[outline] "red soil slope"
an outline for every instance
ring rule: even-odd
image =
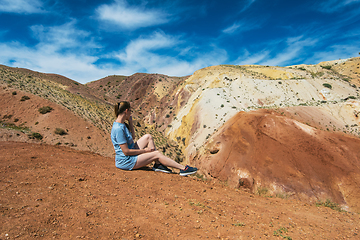
[[[359,239],[360,219],[358,213],[338,212],[329,208],[312,206],[298,201],[262,197],[234,189],[213,181],[203,181],[193,177],[181,177],[177,174],[165,174],[145,170],[131,171],[122,171],[114,167],[113,159],[104,157],[88,152],[74,150],[60,146],[7,142],[0,142],[0,239],[205,239],[284,239],[279,235],[294,239]]]
[[[360,212],[360,139],[353,137],[319,130],[268,110],[260,110],[248,113],[240,112],[227,122],[211,139],[202,151],[192,160],[202,171],[205,175],[225,181],[231,186],[248,188],[253,192],[264,192],[269,195],[295,198],[313,202],[319,200],[324,201],[328,199],[339,204],[346,209],[352,211]]]
[[[29,139],[28,132],[22,132],[15,130],[0,129],[0,141],[13,141],[36,142],[41,142],[49,144],[58,144],[70,146],[80,150],[89,150],[107,156],[113,156],[114,152],[109,134],[102,131],[89,122],[77,116],[72,112],[66,108],[37,96],[31,94],[8,88],[0,88],[0,120],[3,122],[12,123],[17,126],[26,127],[32,132],[40,133],[43,137],[42,141]],[[39,109],[46,106],[49,106],[54,109],[45,114],[40,114]],[[63,135],[54,134],[57,127],[66,131],[67,134]],[[25,94],[31,99],[24,101],[20,101]],[[13,95],[13,91],[18,94]]]

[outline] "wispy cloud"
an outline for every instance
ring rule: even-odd
[[[100,20],[114,24],[122,28],[127,29],[132,29],[132,30],[144,27],[159,25],[165,23],[169,21],[169,14],[165,13],[160,9],[146,9],[144,4],[139,6],[130,6],[126,1],[122,0],[116,0],[111,4],[104,4],[98,7],[96,10],[97,15]]]
[[[352,45],[354,44],[346,45],[334,45],[330,46],[325,50],[327,51],[320,51],[316,52],[305,62],[303,63],[319,63],[325,61],[341,59],[346,59],[346,58],[359,56],[358,54],[360,51],[360,41],[357,42],[359,43]]]
[[[78,30],[75,26],[75,21],[59,26],[46,27],[39,25],[31,27],[34,37],[40,41],[32,48],[18,42],[4,42],[0,43],[0,58],[1,62],[9,66],[28,68],[36,71],[52,73],[60,73],[65,76],[84,83],[93,80],[95,80],[107,75],[110,69],[106,70],[99,69],[94,63],[98,60],[98,57],[91,56],[89,52],[99,47],[94,43],[86,32]]]
[[[0,0],[0,12],[5,12],[22,14],[43,13],[46,11],[43,8],[42,2],[39,0]]]
[[[300,36],[296,37],[288,38],[282,51],[277,48],[276,49],[276,54],[274,55],[269,59],[264,60],[260,62],[260,63],[264,65],[279,66],[284,66],[290,63],[291,62],[296,61],[296,59],[301,59],[303,55],[302,53],[303,53],[307,52],[306,48],[309,47],[313,46],[317,41],[317,40],[309,38],[305,38],[305,40],[303,36]]]
[[[241,10],[241,12],[243,12],[249,8],[256,0],[246,0],[246,2],[243,6]]]
[[[92,40],[87,38],[92,34],[82,30],[75,27],[76,23],[76,19],[69,22],[59,26],[51,26],[35,25],[30,27],[33,37],[39,41],[38,46],[46,46],[51,47],[56,50],[72,49],[76,48],[77,52],[84,48],[96,48],[96,44]]]
[[[270,51],[266,50],[253,54],[252,54],[247,50],[245,48],[244,53],[242,56],[238,57],[238,59],[232,62],[234,63],[231,64],[238,65],[245,65],[258,64],[269,57]]]
[[[326,0],[328,1],[324,1],[317,5],[316,7],[318,11],[331,13],[336,12],[343,9],[345,7],[358,3],[360,3],[360,0]]]
[[[296,37],[292,37],[285,40],[275,40],[271,43],[267,44],[267,46],[259,51],[251,54],[248,50],[244,50],[244,54],[232,63],[235,64],[240,65],[253,64],[265,65],[276,66],[284,66],[299,59],[303,60],[304,56],[303,53],[306,53],[308,49],[306,48],[310,48],[318,41],[313,39],[302,36],[298,36]]]
[[[221,31],[226,34],[231,34],[248,31],[251,30],[259,28],[262,25],[257,21],[248,22],[246,21],[236,21],[231,25],[223,30]]]
[[[185,42],[176,37],[160,32],[154,32],[154,33],[145,37],[140,37],[130,42],[126,48],[115,56],[124,64],[123,69],[124,71],[128,70],[127,74],[132,74],[137,71],[144,71],[153,73],[157,72],[169,75],[180,76],[191,74],[195,71],[206,66],[220,64],[227,59],[226,52],[211,45],[208,52],[200,55],[192,56],[190,60],[182,59],[183,51],[181,50],[186,49]],[[169,50],[167,53],[161,54],[160,50],[164,51]],[[178,48],[176,48],[180,44],[184,45]],[[171,48],[173,54],[169,54]]]
[[[97,58],[84,54],[62,54],[54,51],[50,48],[46,49],[41,48],[30,48],[15,42],[7,44],[0,43],[0,47],[2,50],[0,53],[1,62],[9,66],[27,68],[36,71],[48,73],[57,73],[82,83],[85,83],[90,81],[99,79],[109,74],[109,69],[106,70],[97,68],[93,63],[97,60]]]
[[[224,32],[222,33],[225,33],[229,34],[234,33],[237,29],[241,27],[241,24],[240,24],[236,22],[222,31]]]
[[[139,61],[139,59],[144,59],[144,53],[148,56],[152,51],[160,49],[164,49],[175,46],[179,40],[175,37],[167,35],[162,32],[155,32],[149,36],[145,37],[140,37],[130,42],[123,53],[119,54],[118,57],[123,61],[128,63],[133,62]]]

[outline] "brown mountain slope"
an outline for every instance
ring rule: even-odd
[[[87,84],[85,85],[104,93],[109,101],[116,102],[124,100],[130,101],[135,111],[134,115],[139,118],[144,120],[147,124],[155,126],[158,131],[164,131],[172,120],[179,109],[183,106],[187,99],[184,99],[183,89],[179,92],[177,91],[179,87],[187,77],[171,77],[160,74],[153,74],[137,73],[128,77],[120,76],[110,76]],[[177,103],[182,101],[182,105]]]
[[[345,209],[360,212],[360,194],[359,190],[360,184],[360,138],[318,130],[314,128],[269,110],[259,110],[250,112],[240,112],[224,124],[191,161],[197,165],[205,175],[225,181],[232,187],[246,187],[252,192],[258,192],[274,196],[290,197],[312,202],[329,199],[342,205]]]
[[[20,68],[16,68],[8,67],[0,64],[0,70],[3,80],[7,80],[10,83],[16,84],[21,79],[27,83],[28,83],[40,80],[45,80],[54,83],[73,94],[77,94],[89,99],[96,101],[100,101],[105,103],[104,98],[102,92],[98,92],[97,90],[90,88],[73,80],[57,74],[51,74],[36,72],[28,69]],[[38,82],[39,84],[42,82]]]
[[[190,177],[181,177],[176,174],[166,174],[143,170],[133,171],[122,171],[114,167],[112,160],[89,152],[77,151],[59,146],[6,142],[0,142],[0,239],[205,239],[359,239],[360,219],[358,214],[343,212],[338,212],[328,208],[305,204],[296,200],[285,200],[277,198],[266,198],[233,189],[213,181],[203,181]]]
[[[0,88],[0,119],[3,124],[10,125],[10,128],[0,128],[0,141],[22,141],[41,142],[49,144],[67,145],[80,150],[87,150],[101,154],[105,156],[113,156],[113,149],[109,135],[95,126],[90,122],[76,115],[71,111],[63,106],[57,104],[37,96],[14,89],[7,89]],[[33,133],[40,133],[43,137],[41,140],[29,139],[28,135]],[[50,112],[43,114],[38,111],[44,107],[49,107],[53,108]],[[56,129],[63,129],[65,132],[61,135],[60,131],[56,134]],[[23,100],[26,95],[29,99],[24,101]]]
[[[0,86],[4,88],[10,88],[19,90],[39,96],[44,99],[49,100],[57,104],[64,106],[79,116],[91,122],[99,128],[108,131],[111,129],[112,115],[112,106],[100,99],[91,93],[96,90],[87,91],[86,87],[80,84],[76,85],[74,81],[61,77],[58,78],[53,76],[49,78],[46,74],[42,74],[30,71],[30,70],[5,67],[6,66],[0,66]],[[71,84],[76,86],[69,87]],[[76,88],[79,88],[77,93]],[[87,94],[91,97],[86,97]],[[59,83],[62,82],[67,85]],[[73,92],[69,91],[72,89]]]

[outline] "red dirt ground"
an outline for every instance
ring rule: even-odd
[[[201,180],[195,177],[182,177],[177,174],[158,173],[145,169],[134,171],[123,171],[115,168],[113,159],[88,152],[71,149],[67,147],[2,141],[0,145],[1,152],[0,159],[0,239],[181,239],[283,239],[282,236],[294,239],[359,239],[360,217],[357,213],[338,212],[329,208],[319,207],[295,200],[263,197],[232,188],[214,180]]]

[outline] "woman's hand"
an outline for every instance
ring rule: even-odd
[[[132,125],[133,121],[132,116],[129,116],[128,120],[130,125],[131,123]]]
[[[145,152],[146,153],[155,151],[155,149],[153,148],[144,148]]]
[[[136,155],[138,155],[151,152],[155,151],[155,149],[153,148],[136,149],[129,149],[127,143],[122,144],[118,145],[120,146],[125,156]]]

